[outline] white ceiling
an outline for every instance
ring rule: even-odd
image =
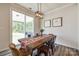
[[[42,3],[41,6],[41,11],[44,13],[48,12],[57,8],[59,8],[69,4],[72,4],[70,3]],[[34,12],[38,10],[37,5],[37,3],[19,3],[20,5],[25,7],[29,9],[30,8],[32,8],[33,13]]]

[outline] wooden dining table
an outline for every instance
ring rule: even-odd
[[[55,37],[55,35],[48,34],[50,35],[44,35],[33,38],[23,38],[18,40],[21,44],[21,48],[25,48],[29,47],[33,53],[33,50],[37,48],[43,44],[49,41]]]

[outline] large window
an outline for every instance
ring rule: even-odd
[[[34,33],[34,21],[33,17],[27,16],[21,13],[20,13],[13,11],[12,12],[12,43],[19,44],[18,39],[24,38],[27,37],[26,32],[28,34],[29,32],[32,36]]]
[[[26,36],[29,34],[31,34],[32,37],[34,34],[34,21],[32,17],[26,16],[26,29],[27,35]]]

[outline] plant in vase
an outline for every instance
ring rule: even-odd
[[[41,29],[40,31],[41,33],[41,37],[44,31],[44,29]]]

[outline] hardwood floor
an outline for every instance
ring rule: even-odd
[[[54,50],[54,56],[79,56],[79,51],[75,49],[71,48],[61,45],[57,45]]]
[[[56,46],[54,50],[54,55],[50,55],[53,56],[79,56],[79,51],[75,49],[71,48],[61,45],[56,44],[55,46]],[[0,52],[0,56],[12,56],[11,52],[10,51],[9,49],[8,51],[6,51]],[[43,54],[39,55],[42,56],[43,56]]]

